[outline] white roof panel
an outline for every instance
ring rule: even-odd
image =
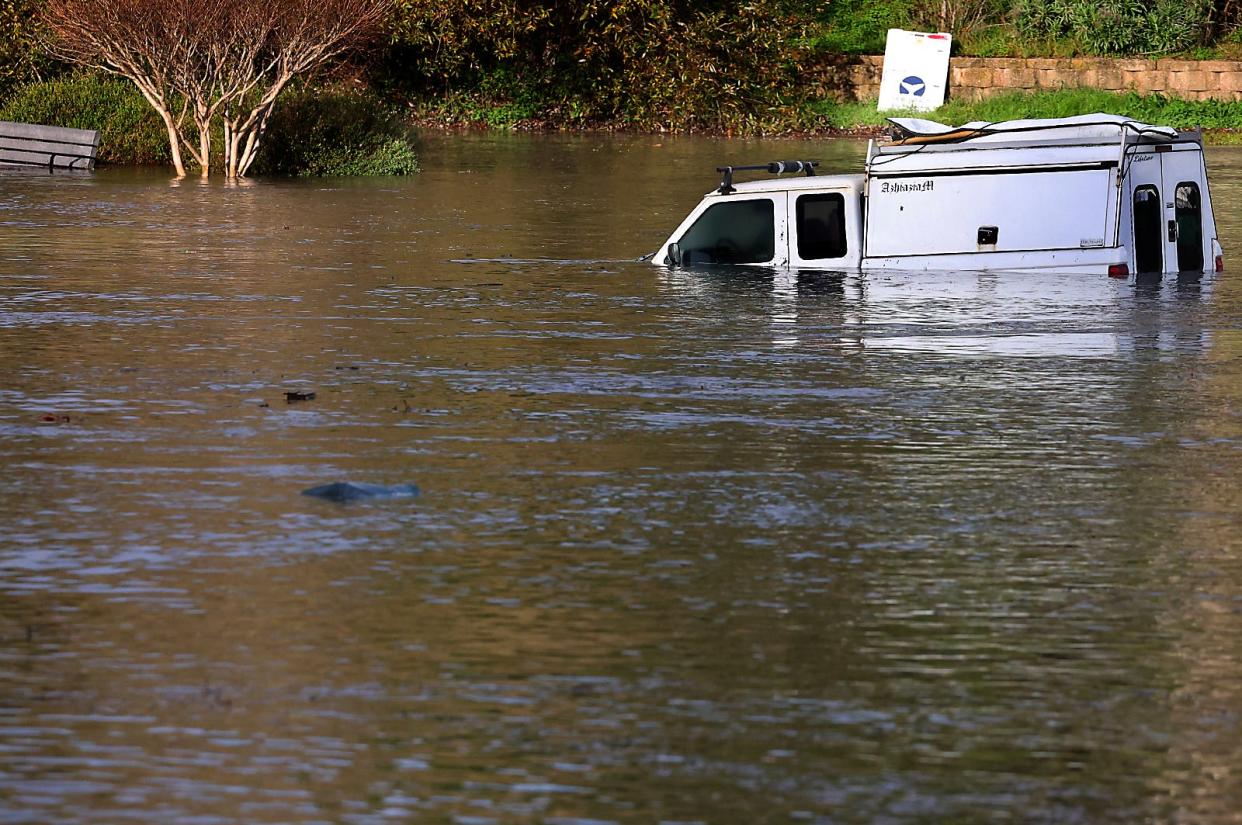
[[[1010,142],[1017,140],[1040,142],[1047,140],[1119,140],[1124,131],[1131,137],[1140,137],[1159,141],[1176,140],[1179,131],[1171,127],[1150,125],[1122,116],[1100,113],[1073,117],[1045,119],[1027,119],[997,122],[975,121],[957,127],[919,118],[889,118],[890,122],[899,128],[910,142],[931,143],[940,140],[957,142],[984,143]]]
[[[877,176],[921,172],[1016,169],[1115,164],[1120,160],[1119,143],[1091,144],[1074,143],[1058,145],[977,145],[973,142],[969,144],[938,145],[932,144],[887,147],[870,158],[867,168],[870,175]]]

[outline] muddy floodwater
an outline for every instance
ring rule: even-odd
[[[92,175],[0,173],[0,823],[509,823],[1238,822],[1242,804],[1242,148],[1212,148],[1207,156],[1228,272],[1142,283],[1072,275],[669,273],[632,259],[654,249],[715,180],[715,165],[817,156],[830,168],[855,172],[865,151],[859,142],[756,143],[681,139],[426,135],[420,175],[406,180],[175,184],[161,171],[102,170]],[[332,482],[418,486],[422,494],[340,502],[300,493]]]

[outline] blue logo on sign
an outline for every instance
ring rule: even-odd
[[[923,96],[926,88],[925,82],[919,76],[909,76],[902,79],[899,84],[899,93],[908,95],[919,96]]]

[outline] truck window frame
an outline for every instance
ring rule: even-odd
[[[1177,229],[1176,249],[1179,272],[1203,271],[1204,267],[1203,235],[1202,231],[1203,213],[1202,193],[1196,181],[1181,181],[1176,184],[1174,198],[1174,212]]]
[[[1134,244],[1135,266],[1136,273],[1159,273],[1164,271],[1164,232],[1163,209],[1159,189],[1153,184],[1145,184],[1134,188],[1132,198],[1132,217]]]
[[[841,192],[800,194],[795,200],[795,220],[796,246],[799,259],[807,261],[840,259],[847,256],[849,250],[845,217],[845,197]],[[808,205],[833,204],[835,208],[826,221],[821,215],[808,214]],[[823,226],[812,226],[812,222]],[[828,233],[826,237],[819,233],[824,233]],[[832,254],[819,254],[825,252]]]
[[[709,205],[678,239],[685,264],[769,264],[776,259],[776,205],[772,197],[758,197],[725,200]],[[751,242],[728,237],[722,232],[718,233],[710,246],[705,245],[695,246],[694,234],[711,221],[720,221],[722,212],[736,211],[740,214],[732,225],[726,225],[726,229],[745,228]],[[759,225],[757,229],[753,228],[757,217]]]

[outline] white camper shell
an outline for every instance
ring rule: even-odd
[[[733,264],[839,270],[1051,270],[1114,275],[1221,270],[1223,264],[1208,187],[1201,134],[1147,125],[1108,114],[1072,118],[967,124],[957,128],[919,119],[892,119],[898,137],[889,144],[869,144],[864,175],[816,175],[814,162],[788,161],[753,167],[723,167],[721,186],[706,196],[651,258],[659,265]],[[804,174],[734,184],[733,172],[747,170]]]

